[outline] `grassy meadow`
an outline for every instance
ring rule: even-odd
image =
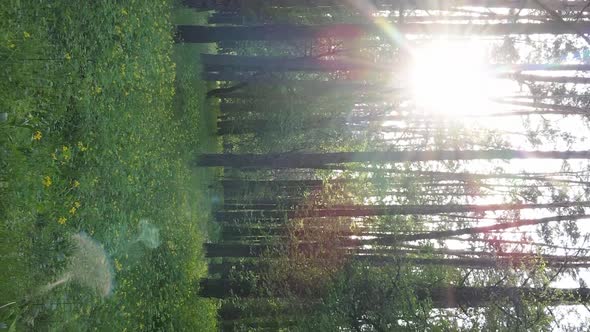
[[[188,163],[198,152],[219,150],[218,143],[212,134],[216,107],[203,98],[208,87],[199,78],[198,53],[215,51],[212,45],[176,46],[173,41],[174,22],[206,22],[203,15],[176,8],[172,1],[73,1],[65,0],[47,1],[7,0],[0,3],[0,183],[0,328],[11,330],[60,331],[215,330],[217,302],[197,297],[199,279],[207,273],[201,245],[214,231],[208,221],[215,194],[208,189],[216,170],[192,170]],[[109,296],[103,296],[86,282],[65,282],[45,292],[46,286],[72,274],[68,263],[74,249],[72,236],[85,233],[104,249],[112,278]],[[145,237],[151,235],[149,246]]]

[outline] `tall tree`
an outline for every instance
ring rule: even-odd
[[[463,160],[472,160],[501,159],[505,160],[516,159],[590,159],[590,151],[537,151],[515,150],[470,150],[456,151],[444,150],[442,151],[387,151],[363,152],[305,153],[248,154],[201,154],[196,161],[196,166],[220,166],[242,168],[254,167],[265,168],[320,168],[324,165],[357,162],[380,163],[395,163],[425,161]]]
[[[373,24],[342,24],[308,26],[304,25],[273,25],[251,26],[209,26],[181,25],[177,26],[177,41],[189,43],[205,43],[229,41],[238,41],[257,40],[280,41],[325,38],[354,39],[366,36],[378,36],[387,38],[387,30]],[[541,24],[529,23],[470,24],[444,24],[440,23],[426,24],[415,23],[399,24],[391,23],[391,28],[404,35],[443,35],[472,36],[476,35],[487,36],[552,34],[574,34],[578,31],[588,31],[590,27],[590,22],[578,22],[564,25],[560,22],[550,22]]]
[[[384,10],[412,9],[425,10],[449,10],[454,8],[467,7],[501,8],[524,9],[542,9],[549,8],[555,10],[582,10],[586,4],[585,1],[543,0],[526,0],[522,1],[506,0],[440,0],[436,1],[426,0],[374,0],[359,2],[352,0],[345,1],[329,0],[272,0],[270,1],[264,1],[264,5],[271,7],[331,7],[360,5],[374,7]],[[182,0],[185,5],[205,10],[230,10],[245,9],[259,5],[256,1],[232,0]]]

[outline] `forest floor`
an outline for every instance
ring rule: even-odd
[[[217,302],[197,297],[199,279],[207,273],[201,245],[215,231],[208,221],[215,195],[207,189],[214,180],[216,170],[196,170],[188,166],[198,153],[219,151],[219,144],[212,134],[215,126],[215,106],[203,98],[208,87],[200,79],[199,53],[216,51],[212,45],[175,45],[173,41],[173,23],[205,23],[206,16],[174,8],[171,1],[154,1],[150,6],[140,1],[79,1],[61,0],[46,2],[8,0],[0,3],[0,187],[0,325],[6,328],[62,331],[103,330],[180,330],[187,326],[196,331],[215,330]],[[111,277],[106,286],[73,267],[69,258],[78,250],[73,240],[76,234],[84,234],[104,251],[106,274]],[[85,253],[88,265],[94,258]],[[109,294],[99,294],[107,287]]]

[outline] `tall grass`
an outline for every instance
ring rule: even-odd
[[[216,304],[196,296],[198,279],[207,272],[200,245],[207,236],[209,201],[202,190],[215,174],[191,171],[188,161],[199,151],[215,151],[216,140],[205,134],[209,125],[203,95],[206,88],[198,78],[198,57],[183,61],[183,50],[173,45],[172,1],[104,1],[96,2],[59,0],[48,2],[7,0],[0,4],[0,113],[7,113],[7,120],[0,123],[0,305],[17,302],[0,310],[0,322],[16,328],[42,330],[214,330]],[[39,296],[35,295],[35,289],[53,282],[66,271],[75,246],[71,235],[84,232],[104,246],[107,255],[112,260],[116,276],[113,294],[105,299],[79,283],[67,283]],[[159,230],[161,244],[139,256],[126,253],[128,242],[136,240],[142,218],[148,218]]]

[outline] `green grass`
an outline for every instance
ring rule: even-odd
[[[188,111],[202,109],[206,111],[194,113],[194,118],[187,120],[192,124],[191,133],[200,144],[192,146],[186,159],[194,159],[195,155],[199,153],[216,151],[221,153],[221,142],[216,134],[218,110],[218,102],[214,100],[206,100],[207,107],[203,108],[203,99],[207,90],[214,88],[210,82],[207,86],[200,78],[201,67],[200,62],[200,53],[215,53],[216,48],[215,44],[178,44],[174,46],[173,60],[179,65],[176,80],[176,94],[183,98],[176,98],[175,109]],[[193,191],[193,197],[198,197],[198,200],[205,200],[210,204],[217,204],[220,198],[218,191],[210,188],[213,184],[212,179],[219,175],[220,170],[211,168],[192,168],[193,175],[187,184],[189,188],[205,188],[198,191]],[[174,10],[172,19],[175,24],[186,24],[203,25],[207,24],[207,14],[197,13],[187,7]],[[219,230],[215,223],[206,223],[207,229],[205,233],[209,235],[211,239],[216,239]],[[202,209],[202,204],[194,204],[192,212],[196,213]]]
[[[170,1],[71,1],[62,0],[47,2],[8,0],[0,2],[0,111],[9,118],[0,124],[0,306],[14,302],[0,310],[0,322],[18,329],[65,331],[96,330],[106,331],[163,330],[215,331],[217,303],[197,297],[198,281],[207,271],[201,244],[214,229],[208,221],[212,200],[207,188],[212,183],[215,171],[190,169],[189,163],[199,152],[219,150],[218,141],[211,135],[215,117],[214,106],[204,100],[206,85],[199,80],[198,52],[213,51],[212,46],[174,46],[172,19],[205,20],[202,16],[184,11],[174,11]],[[112,262],[116,285],[111,296],[103,298],[77,283],[67,283],[46,294],[39,294],[39,288],[57,279],[62,274],[72,247],[70,236],[83,231],[103,245]],[[138,236],[140,219],[147,219],[160,230],[161,244],[155,249],[140,249],[130,243]]]

